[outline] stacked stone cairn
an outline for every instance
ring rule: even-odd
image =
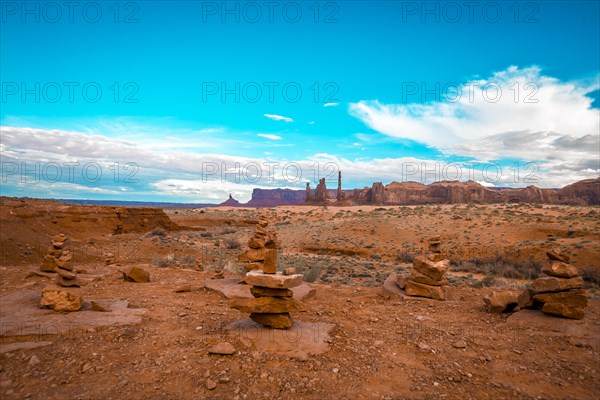
[[[49,249],[48,247],[47,255],[43,259],[40,267],[41,271],[48,272],[54,272],[58,273],[57,285],[64,287],[80,287],[81,283],[77,278],[77,272],[74,270],[72,262],[72,256],[69,250],[63,248],[69,239],[63,234],[53,236]]]
[[[400,288],[405,290],[406,294],[410,296],[424,297],[439,300],[445,300],[445,293],[443,287],[449,283],[445,278],[446,273],[449,268],[449,260],[445,259],[441,252],[441,240],[439,236],[435,236],[428,240],[428,250],[424,256],[416,256],[413,261],[413,271],[408,275],[399,275],[397,283]]]
[[[46,255],[42,261],[40,269],[45,272],[54,272],[58,273],[57,285],[50,285],[43,289],[40,304],[43,307],[47,307],[57,311],[76,311],[80,309],[83,303],[83,299],[79,288],[81,284],[73,267],[72,262],[72,256],[70,252],[64,248],[68,238],[63,234],[53,236],[51,244]]]
[[[533,308],[541,308],[541,311],[547,314],[562,317],[574,319],[581,319],[585,316],[584,309],[587,305],[587,298],[584,289],[584,281],[579,275],[578,270],[573,266],[569,264],[571,258],[567,255],[562,253],[559,249],[557,249],[546,252],[549,261],[542,267],[542,272],[547,276],[534,280],[532,284],[533,290]]]
[[[246,278],[246,283],[252,285],[251,292],[254,298],[250,299],[236,299],[232,301],[231,307],[250,314],[250,318],[254,321],[264,326],[277,329],[286,329],[292,327],[294,323],[290,313],[304,311],[303,305],[292,298],[293,294],[291,288],[298,286],[303,283],[303,275],[299,274],[284,275],[282,272],[274,273],[268,273],[258,270],[254,270],[247,273]]]
[[[268,224],[267,220],[260,220],[257,226],[255,232],[248,242],[248,249],[238,257],[238,261],[242,262],[246,271],[262,270],[266,273],[275,273],[277,264],[277,240],[275,232],[267,230]]]
[[[252,286],[250,290],[254,298],[248,299],[236,299],[231,302],[231,307],[250,314],[252,320],[266,327],[277,329],[286,329],[292,327],[294,323],[290,313],[304,311],[303,304],[293,299],[293,292],[291,288],[299,286],[303,281],[303,274],[295,274],[295,269],[289,267],[283,272],[277,272],[277,250],[275,234],[267,231],[267,221],[261,221],[249,243],[250,249],[240,256],[240,260],[246,263],[245,268],[249,271],[246,275],[245,282]]]

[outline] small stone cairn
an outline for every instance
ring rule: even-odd
[[[440,250],[441,240],[439,236],[435,236],[428,240],[428,252],[423,256],[416,256],[413,261],[413,271],[408,275],[399,275],[397,283],[400,288],[405,290],[407,296],[411,296],[424,297],[439,300],[445,300],[445,293],[443,287],[449,283],[445,278],[446,273],[449,268],[449,260],[444,258]]]
[[[536,279],[532,282],[533,292],[533,304],[534,308],[541,308],[542,312],[551,315],[573,319],[582,319],[585,314],[584,309],[588,303],[586,294],[584,288],[584,282],[577,269],[573,266],[569,264],[570,258],[568,255],[564,254],[558,249],[545,252],[548,258],[548,262],[542,267],[542,272],[548,276]]]

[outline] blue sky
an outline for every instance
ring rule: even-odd
[[[230,193],[247,202],[253,187],[301,187],[321,176],[333,177],[338,169],[344,173],[346,188],[362,187],[376,181],[431,181],[445,179],[475,180],[487,185],[556,187],[599,175],[599,130],[600,10],[597,1],[481,2],[471,8],[463,2],[386,1],[286,2],[209,2],[193,1],[81,2],[71,9],[63,3],[2,1],[0,74],[1,78],[2,195],[136,200],[220,202]]]

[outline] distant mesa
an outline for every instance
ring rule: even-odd
[[[395,182],[385,185],[381,182],[375,182],[370,186],[359,189],[342,189],[342,175],[339,171],[337,189],[327,189],[325,178],[321,178],[313,190],[307,182],[305,190],[275,189],[253,189],[252,198],[245,206],[254,207],[269,207],[289,205],[336,205],[341,206],[364,205],[407,205],[479,203],[477,204],[516,203],[561,204],[568,205],[600,205],[600,178],[579,181],[559,189],[544,189],[531,185],[524,188],[490,188],[470,180],[465,182],[455,181],[447,181],[435,182],[428,185],[417,182]]]

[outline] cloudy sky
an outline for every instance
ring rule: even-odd
[[[16,196],[219,203],[231,195],[242,201],[249,200],[253,188],[302,188],[324,176],[334,188],[338,170],[343,171],[345,188],[370,186],[373,181],[416,181],[426,183],[445,179],[474,180],[488,186],[557,187],[600,175],[600,9],[597,1],[483,1],[479,2],[345,1],[311,2],[211,2],[201,1],[1,2],[0,44],[2,195]]]

